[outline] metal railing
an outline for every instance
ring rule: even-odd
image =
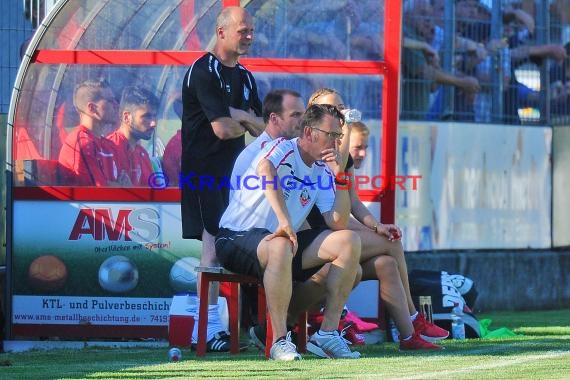
[[[404,43],[402,65],[402,119],[429,120],[451,120],[482,123],[529,124],[561,124],[570,122],[570,57],[570,3],[558,0],[552,1],[547,0],[512,2],[461,0],[452,2],[421,0],[408,0],[404,6],[404,36],[429,45],[431,50],[424,48],[421,54]],[[435,50],[439,63],[432,57]],[[566,78],[566,66],[569,70]]]

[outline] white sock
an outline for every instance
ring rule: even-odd
[[[219,307],[216,303],[215,305],[208,305],[208,317],[207,336],[206,341],[210,341],[214,336],[215,334],[225,330],[222,324],[219,311]],[[198,313],[196,313],[194,327],[193,331],[192,338],[193,343],[197,343],[198,333],[198,324],[199,326],[198,317]]]
[[[410,319],[412,322],[415,321],[418,315],[418,311],[415,312],[415,313],[410,316]]]
[[[315,334],[314,336],[316,340],[316,341],[319,345],[322,344],[335,336],[335,331],[324,331],[320,328]]]
[[[336,331],[332,330],[334,331],[323,331],[322,329],[318,329],[320,330],[316,333],[319,335],[324,337],[325,336],[332,336],[336,335],[333,333]]]

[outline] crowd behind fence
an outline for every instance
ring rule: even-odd
[[[458,0],[454,2],[439,0],[404,0],[403,5],[402,59],[401,74],[401,120],[455,121],[484,123],[525,124],[563,124],[569,122],[570,94],[570,31],[570,0]],[[323,2],[306,4],[300,1],[253,1],[247,5],[257,21],[256,36],[252,56],[261,57],[368,60],[381,60],[383,49],[383,2],[376,0]],[[57,0],[14,0],[0,4],[1,20],[0,33],[6,41],[9,52],[0,63],[0,73],[2,84],[1,113],[7,113],[11,84],[14,80],[19,61],[12,51],[22,52],[26,41],[47,11],[53,7]],[[367,118],[379,117],[381,76],[365,78],[338,78],[325,85],[335,87],[334,81],[349,81],[340,85],[353,104],[358,104]],[[304,78],[286,82],[310,87],[314,78]]]
[[[428,44],[429,48],[420,49],[405,42],[402,51],[402,118],[420,120],[451,120],[482,123],[531,124],[559,124],[568,122],[568,112],[570,88],[570,72],[567,78],[566,69],[570,64],[570,1],[520,1],[460,0],[453,2],[438,0],[409,0],[404,2],[403,19],[403,37]]]

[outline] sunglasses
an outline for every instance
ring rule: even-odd
[[[331,139],[342,139],[344,135],[343,133],[337,132],[331,132],[320,129],[315,127],[311,127],[311,129],[319,131],[324,133]]]

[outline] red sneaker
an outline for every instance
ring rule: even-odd
[[[324,316],[322,312],[314,312],[312,313],[308,313],[308,317],[307,322],[308,323],[307,334],[309,336],[311,336],[319,330],[321,325],[324,318]]]
[[[353,323],[360,332],[366,332],[374,330],[379,328],[379,325],[375,323],[367,322],[363,320],[357,315],[353,312],[348,310],[344,318],[345,319],[347,323]]]
[[[425,350],[439,350],[444,349],[444,347],[434,344],[423,339],[417,331],[415,331],[412,336],[408,341],[400,339],[399,348],[400,351]]]
[[[347,323],[341,332],[341,336],[343,337],[353,345],[365,345],[365,338],[362,334],[358,329],[354,323]]]
[[[428,341],[433,342],[447,338],[449,335],[448,331],[426,320],[423,314],[419,313],[413,322],[414,330],[420,334],[423,339]]]

